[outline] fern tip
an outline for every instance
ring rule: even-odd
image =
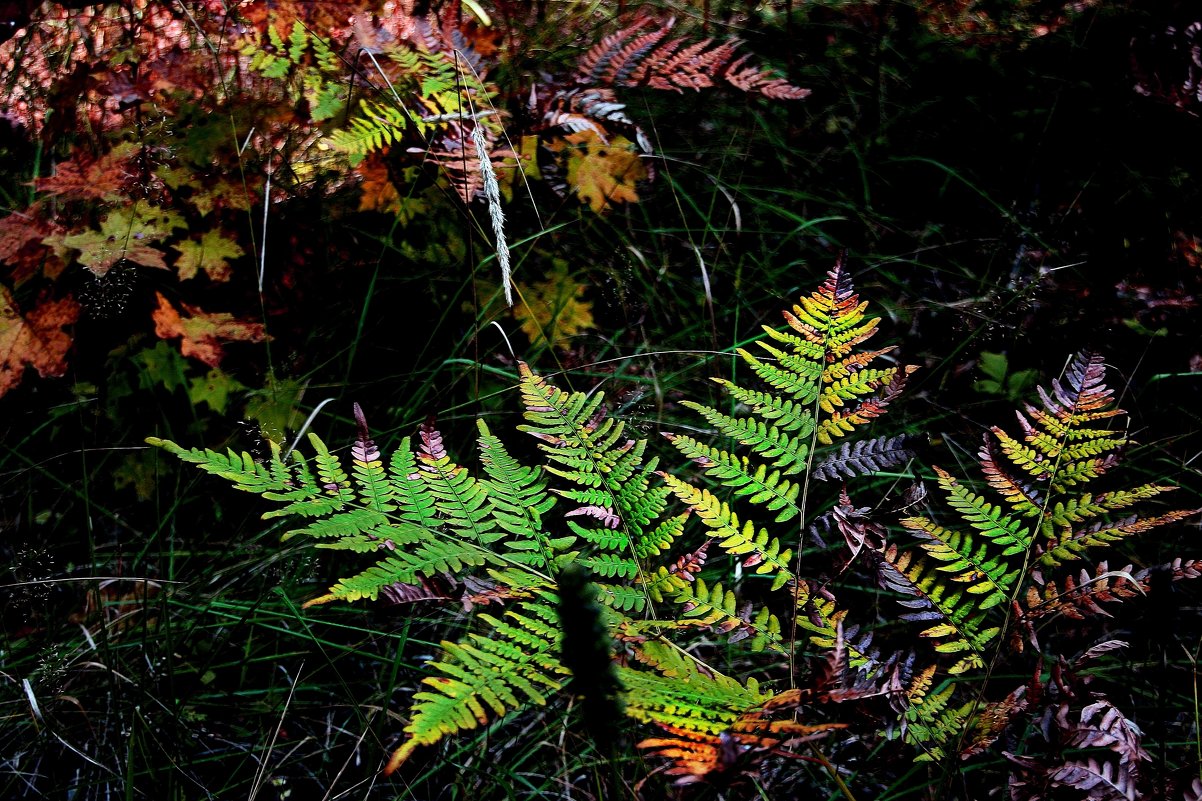
[[[415,740],[410,740],[394,751],[389,761],[382,770],[384,776],[389,776],[398,769],[413,751],[416,746]]]
[[[336,600],[336,596],[331,593],[308,600],[302,604],[302,609],[306,609],[314,606],[323,605]]]

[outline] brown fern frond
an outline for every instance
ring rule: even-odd
[[[670,29],[672,20],[651,34],[642,33],[654,20],[649,16],[641,16],[625,27],[616,32],[605,37],[590,49],[578,64],[577,73],[589,82],[608,83],[606,73],[614,62],[623,63],[629,60],[633,52],[632,45],[637,49],[639,42],[658,33],[658,38],[654,38],[652,45],[657,44]]]
[[[731,85],[747,93],[758,94],[771,99],[786,100],[796,100],[803,99],[811,94],[811,90],[795,86],[769,70],[754,64],[747,64],[751,56],[744,54],[731,63],[726,69],[725,78]]]
[[[1100,604],[1114,603],[1148,594],[1152,587],[1153,575],[1159,575],[1172,582],[1202,577],[1202,561],[1177,559],[1167,564],[1134,571],[1131,564],[1117,570],[1110,570],[1106,561],[1099,562],[1091,573],[1083,568],[1077,576],[1068,575],[1059,582],[1054,580],[1045,582],[1040,571],[1032,571],[1033,584],[1027,588],[1021,604],[1015,604],[1014,628],[1011,633],[1011,645],[1020,653],[1023,649],[1023,638],[1038,650],[1039,645],[1034,626],[1036,621],[1055,615],[1062,615],[1070,619],[1081,620],[1091,617],[1111,617],[1110,612]]]
[[[604,38],[585,55],[578,64],[577,79],[579,83],[629,87],[642,86],[671,91],[699,90],[713,87],[723,80],[742,91],[780,100],[800,99],[810,95],[810,90],[791,85],[784,78],[761,66],[754,64],[749,54],[740,54],[743,43],[737,39],[716,40],[712,38],[693,39],[688,36],[668,37],[676,24],[675,18],[660,20],[648,15],[641,15],[614,33]]]
[[[638,143],[643,152],[650,153],[652,148],[645,134],[625,112],[626,106],[618,100],[612,89],[605,87],[583,87],[559,88],[545,97],[541,96],[535,88],[529,106],[531,115],[538,121],[533,129],[537,132],[558,128],[569,133],[593,131],[603,143],[608,144],[608,138],[615,131],[635,134],[629,137]]]

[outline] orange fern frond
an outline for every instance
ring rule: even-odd
[[[810,90],[795,86],[766,68],[753,64],[749,54],[738,54],[743,44],[739,39],[716,40],[712,38],[692,40],[687,36],[668,38],[676,23],[675,18],[660,20],[648,15],[642,15],[593,47],[578,64],[577,79],[580,83],[619,86],[646,86],[657,89],[681,92],[686,89],[699,90],[714,87],[720,81],[725,81],[739,90],[781,100],[802,99],[810,94]]]

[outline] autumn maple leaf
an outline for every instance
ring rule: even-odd
[[[228,259],[236,259],[245,254],[239,243],[225,237],[221,230],[214,229],[204,233],[199,240],[192,239],[184,240],[172,246],[180,255],[176,267],[180,279],[184,280],[194,277],[200,270],[204,270],[211,280],[218,282],[228,281],[231,273]]]
[[[53,176],[37,178],[34,183],[39,192],[60,196],[65,199],[117,199],[121,194],[123,189],[136,175],[130,164],[139,146],[134,143],[125,143],[114,148],[108,153],[98,158],[78,149],[70,158],[59,163]]]
[[[607,213],[615,204],[638,202],[637,183],[648,178],[646,166],[641,160],[634,144],[620,136],[614,136],[606,143],[593,131],[586,130],[564,137],[567,153],[567,183],[572,186],[580,201],[588,205],[598,214]]]
[[[50,249],[41,243],[44,238],[55,232],[55,226],[35,213],[37,206],[31,206],[23,212],[15,212],[0,220],[0,261],[12,267],[11,279],[12,285],[17,287],[34,276],[39,270],[43,270],[49,278],[56,278],[64,265],[61,260],[51,255]]]
[[[211,313],[182,302],[181,307],[187,316],[183,316],[161,293],[156,293],[159,305],[153,314],[156,335],[163,339],[182,337],[181,349],[182,355],[194,357],[212,367],[217,367],[224,355],[223,342],[239,341],[260,342],[269,339],[262,324],[238,319],[226,312]]]
[[[21,314],[9,290],[0,285],[0,397],[21,382],[26,365],[31,366],[43,377],[54,377],[62,375],[67,367],[66,355],[72,343],[72,336],[61,328],[78,320],[80,307],[72,298],[42,302],[26,315]]]
[[[173,229],[187,227],[182,217],[173,211],[141,205],[116,208],[102,218],[99,230],[89,228],[77,233],[48,235],[43,241],[48,247],[55,248],[59,246],[79,251],[76,261],[98,277],[104,277],[112,266],[124,260],[152,268],[167,269],[163,252],[152,245],[170,236]]]

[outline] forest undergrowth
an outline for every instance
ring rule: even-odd
[[[0,794],[5,798],[657,798],[1202,799],[1202,720],[1198,711],[1202,346],[1197,334],[1202,272],[1197,15],[1186,2],[899,2],[552,4],[537,2],[65,2],[0,7],[0,569]]]

